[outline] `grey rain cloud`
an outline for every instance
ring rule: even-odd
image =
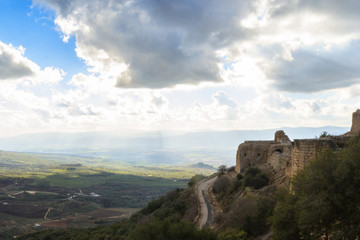
[[[34,0],[36,2],[45,4],[56,11],[58,18],[71,19],[72,23],[81,27],[75,29],[70,33],[76,37],[79,52],[86,53],[80,56],[90,65],[100,61],[104,65],[104,70],[112,61],[126,63],[130,68],[120,75],[113,76],[117,79],[117,87],[163,88],[178,84],[197,84],[204,81],[221,82],[219,64],[224,60],[217,53],[218,50],[226,49],[239,53],[251,51],[259,61],[259,65],[269,81],[273,84],[270,85],[285,92],[315,92],[327,89],[351,86],[353,84],[358,83],[360,65],[359,50],[360,28],[360,1],[357,0],[338,1],[338,0],[274,0],[274,1],[228,0],[228,1],[193,1],[193,0]],[[332,47],[327,53],[318,51],[318,46],[301,46],[298,49],[289,50],[293,61],[281,57],[287,43],[286,40],[268,43],[261,40],[263,36],[297,33],[300,40],[304,30],[314,37],[325,37],[341,36],[353,39],[353,42],[340,48]],[[245,28],[240,22],[252,14],[258,14],[257,19],[259,21],[265,16],[268,22],[265,27]],[[309,13],[326,18],[326,21],[306,26],[301,25],[301,13]],[[253,42],[254,49],[236,48],[246,41]],[[295,21],[285,28],[288,17],[299,16],[299,21]],[[109,57],[99,57],[95,50],[103,50]],[[266,3],[264,10],[258,11],[261,3]],[[322,44],[322,38],[318,38],[314,44]]]
[[[349,86],[353,84],[360,83],[360,41],[356,41],[344,49],[337,49],[333,52],[330,53],[325,51],[319,52],[304,49],[296,51],[292,53],[293,60],[289,61],[281,58],[273,60],[264,70],[268,77],[273,80],[273,85],[278,89],[289,92],[315,92],[323,90]]]
[[[5,51],[0,51],[0,80],[11,80],[23,77],[30,76],[34,74],[31,68],[25,64],[26,63],[16,61],[13,56]]]
[[[244,15],[244,11],[253,8],[250,0],[245,1],[229,0],[224,4],[214,0],[204,1],[147,0],[127,1],[117,1],[99,0],[91,1],[79,0],[69,1],[47,0],[39,0],[35,2],[45,3],[56,11],[61,18],[70,18],[79,24],[85,24],[72,33],[77,37],[78,48],[87,49],[88,57],[95,59],[95,54],[91,55],[91,49],[101,49],[117,61],[127,63],[130,69],[117,77],[117,87],[141,87],[156,88],[169,87],[179,84],[195,84],[206,81],[211,82],[221,82],[218,63],[222,60],[215,52],[222,47],[227,47],[239,39],[245,36],[246,32],[239,28],[238,17]],[[108,59],[104,59],[102,63],[107,64]],[[89,27],[90,31],[85,26]]]

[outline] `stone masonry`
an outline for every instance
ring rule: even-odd
[[[270,141],[246,141],[238,146],[236,158],[236,171],[239,173],[243,173],[250,167],[255,167],[260,169],[267,174],[272,182],[278,185],[288,184],[290,179],[300,170],[303,168],[308,161],[315,158],[318,153],[325,149],[330,149],[334,151],[341,149],[350,138],[360,132],[360,110],[353,113],[352,126],[350,132],[340,136],[329,136],[317,139],[296,139],[292,142],[282,130],[275,132],[274,140]]]
[[[355,134],[359,132],[360,132],[360,109],[357,110],[357,111],[353,113],[352,120],[352,126],[350,132],[351,133]]]

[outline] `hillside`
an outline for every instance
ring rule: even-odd
[[[170,192],[156,200],[152,201],[144,208],[129,218],[108,227],[100,227],[93,229],[48,230],[29,235],[19,239],[46,239],[50,236],[54,239],[58,236],[62,239],[71,239],[72,237],[78,239],[127,239],[233,239],[232,237],[237,236],[237,239],[252,239],[258,235],[268,234],[270,227],[266,220],[271,215],[275,204],[274,195],[275,186],[268,185],[268,178],[259,172],[246,174],[242,177],[234,172],[234,168],[229,168],[223,172],[219,172],[216,181],[209,188],[205,194],[206,202],[213,210],[205,221],[205,226],[199,229],[195,226],[199,223],[198,208],[196,190],[200,183],[210,178],[198,179],[195,181],[201,181],[185,189],[178,189]],[[259,184],[257,178],[260,176],[264,181]],[[168,236],[164,238],[161,236]]]
[[[2,191],[7,200],[0,210],[5,214],[18,214],[17,209],[33,209],[22,211],[35,218],[43,216],[44,222],[37,224],[33,234],[21,236],[20,239],[157,239],[210,239],[225,240],[236,239],[240,240],[293,239],[331,239],[335,236],[340,239],[358,239],[360,231],[357,227],[360,223],[359,214],[360,154],[360,111],[353,113],[353,125],[350,131],[344,135],[334,136],[324,133],[318,138],[310,139],[292,140],[281,130],[276,132],[274,140],[262,141],[246,141],[238,146],[236,166],[228,168],[224,165],[219,166],[216,173],[206,177],[200,173],[215,170],[211,165],[201,162],[185,166],[182,170],[173,166],[133,166],[128,169],[143,171],[164,172],[163,177],[191,172],[196,174],[188,180],[184,179],[144,177],[120,174],[105,169],[106,164],[101,168],[88,159],[77,156],[75,162],[68,159],[61,164],[53,154],[37,155],[2,152],[3,168],[10,168],[15,173],[16,167],[21,167],[21,172],[27,171],[32,180],[12,179],[5,181]],[[117,210],[121,217],[114,215],[115,207],[120,207],[126,203],[137,207],[147,201],[146,207],[138,211],[128,218]],[[140,200],[143,195],[149,196],[177,186],[177,188],[152,201]],[[34,178],[43,168],[47,165],[46,177],[42,180]],[[59,201],[51,201],[47,195],[47,206],[41,203],[39,196],[46,194]],[[78,189],[69,195],[66,201],[59,199],[66,191]],[[75,220],[71,215],[63,216],[64,209],[78,218]],[[85,219],[92,220],[91,224],[78,224]],[[66,226],[59,224],[63,218],[67,219]],[[48,156],[54,163],[49,165],[49,159],[43,156]],[[124,197],[129,202],[118,202]],[[119,222],[110,221],[114,216]],[[38,201],[30,204],[34,197]],[[53,219],[49,225],[49,216]],[[42,189],[34,189],[35,185]],[[31,161],[32,157],[39,160]]]
[[[87,158],[76,156],[49,154],[41,154],[10,152],[0,151],[0,239],[10,239],[14,236],[49,228],[85,228],[108,225],[129,217],[133,213],[146,206],[148,202],[156,199],[174,189],[184,188],[190,177],[196,173],[209,174],[215,171],[204,168],[192,168],[188,166],[164,166],[148,167],[109,163],[97,158]]]
[[[113,225],[89,229],[51,230],[41,231],[19,239],[54,239],[176,239],[212,239],[225,240],[236,239],[241,240],[260,239],[358,239],[360,235],[359,225],[360,221],[359,202],[360,192],[358,187],[360,183],[360,134],[347,141],[346,145],[335,153],[328,149],[319,154],[294,176],[292,183],[292,191],[289,191],[289,185],[280,185],[265,173],[257,168],[249,168],[243,173],[235,173],[235,167],[220,166],[216,175],[206,178],[196,175],[188,183],[189,187],[185,189],[177,189],[149,203],[146,207],[129,218]],[[203,207],[207,210],[204,218]]]

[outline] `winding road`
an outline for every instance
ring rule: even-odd
[[[212,215],[213,208],[210,202],[208,201],[207,192],[210,186],[216,181],[217,177],[218,176],[216,176],[209,179],[205,179],[199,182],[196,187],[195,189],[195,193],[197,198],[198,204],[198,214],[195,220],[196,223],[197,221],[198,227],[200,230],[202,228],[208,224],[211,219]]]
[[[48,211],[45,213],[44,218],[45,220],[49,220],[47,217],[47,216],[50,212],[52,208],[48,208]]]

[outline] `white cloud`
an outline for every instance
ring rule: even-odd
[[[212,97],[217,105],[224,105],[233,108],[237,107],[237,103],[232,99],[224,92],[220,91],[220,92],[215,93]]]
[[[215,1],[200,2],[150,1],[107,1],[99,0],[90,2],[81,0],[71,1],[37,0],[37,3],[46,4],[57,11],[56,23],[64,34],[75,36],[77,41],[77,53],[79,57],[85,60],[91,72],[99,74],[104,78],[117,79],[117,87],[140,87],[159,88],[171,86],[178,84],[196,84],[203,81],[216,82],[221,82],[219,65],[220,59],[216,51],[231,43],[244,34],[238,27],[237,16],[241,16],[243,9],[253,8],[250,0],[240,2],[232,0],[223,5]]]
[[[52,84],[61,81],[65,73],[61,70],[57,69],[53,67],[47,67],[42,69],[35,63],[30,60],[24,56],[25,52],[25,48],[21,46],[16,48],[11,44],[6,44],[0,41],[0,80],[5,81],[11,81],[22,84],[27,85]]]
[[[52,66],[41,68],[25,56],[25,49],[0,42],[0,115],[13,129],[30,128],[34,131],[43,129],[80,130],[131,128],[156,129],[238,129],[295,126],[348,125],[349,114],[357,108],[360,94],[360,54],[359,3],[355,1],[319,0],[293,0],[289,1],[273,0],[185,1],[121,0],[34,0],[34,2],[56,10],[56,22],[65,42],[72,36],[76,39],[76,54],[88,65],[88,73],[79,73],[69,77],[70,81],[57,84],[63,79],[65,72]]]
[[[139,0],[119,1],[100,0],[92,1],[79,0],[69,1],[47,0],[34,0],[53,9],[58,13],[55,22],[66,37],[71,36],[76,37],[77,53],[87,64],[90,72],[105,80],[115,81],[118,87],[158,88],[169,87],[180,84],[197,84],[205,81],[221,83],[224,79],[227,84],[239,84],[243,86],[253,86],[262,90],[266,88],[275,89],[287,92],[314,92],[351,86],[359,81],[359,53],[360,32],[358,25],[360,18],[357,12],[359,3],[355,1],[320,0],[315,2],[306,0],[265,0],[247,1],[233,0],[220,3],[214,0],[204,2]]]
[[[292,92],[317,92],[326,89],[335,89],[356,84],[359,80],[359,52],[360,31],[358,27],[359,17],[357,11],[359,3],[352,1],[341,2],[334,0],[320,0],[315,2],[306,0],[265,0],[247,1],[233,0],[220,3],[214,0],[204,2],[139,0],[131,1],[116,1],[102,0],[90,1],[80,0],[68,1],[46,0],[35,0],[35,2],[48,6],[56,11],[57,15],[55,21],[65,36],[75,36],[77,43],[76,53],[88,64],[89,71],[105,79],[116,81],[116,86],[123,88],[132,87],[162,88],[182,84],[197,84],[204,81],[219,82],[225,80],[227,84],[239,84],[245,86],[254,86],[261,89],[272,88]]]

